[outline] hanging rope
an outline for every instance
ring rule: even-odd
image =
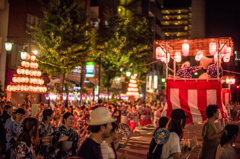
[[[236,72],[227,70],[223,70],[223,71],[235,74],[240,74],[239,72]]]

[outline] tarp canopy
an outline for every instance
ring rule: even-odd
[[[180,108],[184,110],[187,116],[191,116],[187,119],[187,124],[195,122],[198,122],[203,121],[207,119],[206,114],[206,110],[207,106],[212,104],[217,105],[220,111],[220,117],[218,118],[222,119],[222,117],[226,118],[227,116],[227,111],[225,107],[222,102],[222,87],[221,82],[216,79],[217,80],[204,80],[200,79],[190,80],[186,80],[182,79],[178,80],[171,79],[167,79],[166,88],[166,105],[164,108],[164,114],[168,117],[170,118],[171,111],[174,109],[178,109]]]

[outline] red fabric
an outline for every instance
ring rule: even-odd
[[[130,120],[128,120],[128,124],[126,124],[130,126],[131,125]]]
[[[230,104],[231,102],[231,93],[230,89],[222,89],[222,100],[224,105],[225,103],[225,93],[229,93],[229,97],[227,98],[229,98],[229,102],[226,104]]]
[[[174,109],[178,109],[180,108],[184,110],[186,114],[190,118],[187,118],[187,124],[194,122],[202,121],[206,120],[206,109],[207,105],[212,104],[216,104],[221,112],[221,117],[226,117],[224,111],[226,111],[225,108],[222,103],[222,98],[221,94],[222,88],[221,81],[220,83],[217,79],[215,80],[200,80],[198,79],[197,81],[193,80],[178,80],[168,79],[166,85],[167,83],[166,92],[167,106],[165,109],[167,118],[168,117],[170,117],[171,111]]]
[[[146,121],[141,119],[140,121],[140,125],[143,126],[144,126],[145,122]]]
[[[138,123],[130,123],[130,127],[132,131],[134,130],[137,124]]]

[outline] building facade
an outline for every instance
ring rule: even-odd
[[[188,7],[184,8],[163,8],[161,12],[163,21],[162,22],[162,30],[164,31],[165,39],[187,39],[191,38],[191,29],[192,13],[192,9],[191,7]]]

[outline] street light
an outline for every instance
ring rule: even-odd
[[[162,78],[161,81],[164,82],[166,81],[165,78]]]
[[[126,76],[130,77],[131,76],[131,72],[126,72]]]
[[[21,55],[21,59],[24,60],[26,59],[27,54],[28,53],[24,51],[20,51]]]
[[[37,55],[39,53],[37,52],[39,51],[35,50],[33,51],[34,55]]]
[[[11,51],[12,49],[12,47],[13,43],[9,41],[6,41],[5,43],[5,47],[6,51]]]

